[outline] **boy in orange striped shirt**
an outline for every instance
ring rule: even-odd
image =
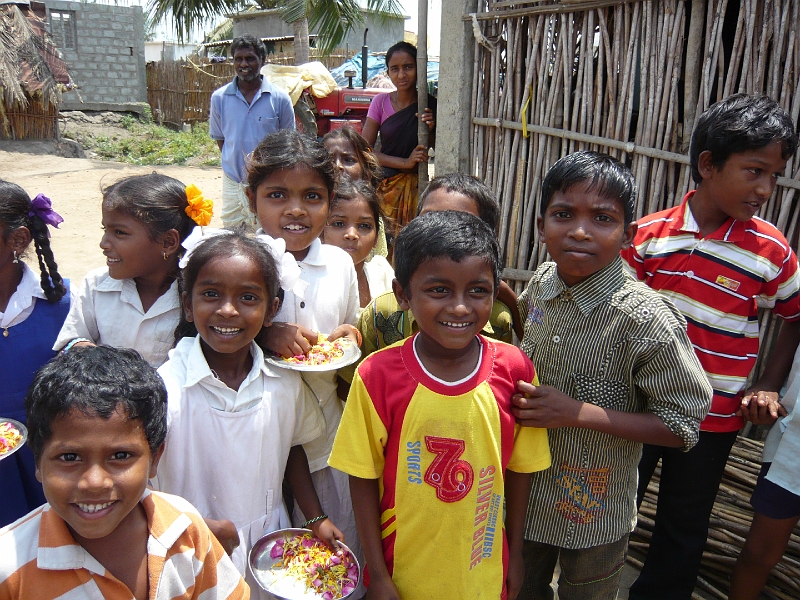
[[[249,589],[196,510],[186,500],[146,489],[148,478],[155,476],[166,433],[166,391],[160,377],[135,351],[101,346],[75,348],[51,361],[38,372],[26,399],[30,446],[36,461],[36,476],[42,483],[48,503],[0,531],[0,599],[48,600],[58,598],[102,598],[113,600],[163,600],[199,598],[249,599]]]

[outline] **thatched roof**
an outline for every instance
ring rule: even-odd
[[[61,103],[61,90],[71,87],[72,83],[67,68],[46,28],[44,6],[34,1],[34,7],[26,3],[14,4],[0,3],[0,100],[7,106],[27,106],[28,96],[40,98],[45,108],[50,102],[57,106]]]

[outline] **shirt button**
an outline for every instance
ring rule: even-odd
[[[303,301],[301,301],[300,306],[300,308],[305,308],[305,302]]]
[[[560,336],[556,335],[554,337],[553,335],[552,341],[557,344],[560,343],[561,339]]]
[[[641,314],[645,317],[649,317],[651,313],[650,309],[646,308],[644,308],[643,310],[642,308]]]
[[[691,270],[690,270],[686,272],[686,276],[691,279],[692,278],[694,277],[694,272]]]

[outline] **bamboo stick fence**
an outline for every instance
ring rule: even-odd
[[[688,146],[696,116],[716,101],[736,92],[765,93],[779,102],[797,122],[800,111],[800,40],[796,25],[800,20],[800,0],[740,0],[739,8],[727,0],[543,0],[523,2],[481,0],[477,14],[463,15],[475,31],[470,171],[491,186],[501,202],[502,214],[499,234],[507,272],[518,280],[517,291],[547,254],[535,226],[541,182],[548,168],[565,154],[586,149],[606,152],[630,165],[638,185],[637,217],[676,205],[693,185],[688,164]],[[759,214],[776,225],[797,249],[800,160],[791,159],[773,197]],[[774,335],[770,313],[762,317],[763,347],[770,347]]]
[[[156,121],[174,128],[180,128],[184,124],[192,125],[208,120],[211,96],[216,89],[230,82],[234,74],[232,62],[202,62],[195,57],[182,60],[150,62],[146,66],[148,102]],[[338,66],[349,57],[342,50],[337,50],[328,56],[320,58],[314,56],[314,49],[312,49],[312,60],[320,60],[329,69]],[[273,64],[290,65],[294,64],[294,55],[290,53],[267,54],[267,62]]]
[[[763,443],[739,437],[730,455],[712,513],[707,543],[696,588],[712,598],[726,599],[732,571],[745,540],[754,514],[749,502],[761,465]],[[800,525],[792,535],[787,548],[781,560],[772,571],[762,597],[779,600],[800,599]],[[641,505],[638,525],[631,537],[629,547],[629,562],[638,568],[642,566],[640,558],[647,550],[653,530],[660,475],[660,465],[656,470]],[[695,592],[693,598],[700,600],[704,597]]]
[[[57,137],[58,106],[50,102],[45,109],[40,97],[30,95],[26,91],[27,105],[23,106],[18,103],[6,105],[0,97],[0,139],[11,139],[15,140],[28,139],[53,139]]]

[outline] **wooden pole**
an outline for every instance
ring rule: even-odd
[[[417,78],[418,100],[418,144],[428,148],[429,132],[428,128],[421,118],[428,106],[427,79],[427,65],[428,61],[427,52],[428,6],[428,0],[418,0],[418,33],[417,56]],[[428,162],[420,162],[418,166],[419,174],[419,194],[421,195],[428,183]]]

